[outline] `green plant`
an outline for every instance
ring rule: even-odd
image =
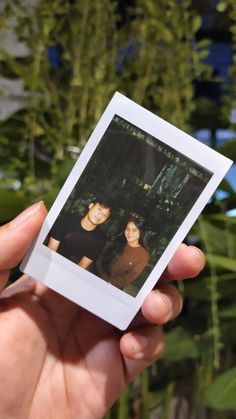
[[[13,3],[7,0],[1,24],[6,28],[14,21],[14,28],[17,38],[24,42],[29,54],[21,58],[15,58],[2,48],[0,52],[0,72],[5,76],[22,80],[25,89],[26,99],[23,109],[1,124],[0,150],[4,145],[5,155],[3,166],[5,171],[15,171],[22,182],[22,188],[29,200],[37,199],[49,194],[52,189],[56,191],[62,183],[57,181],[61,171],[68,172],[73,163],[67,146],[76,146],[79,152],[84,145],[91,131],[115,90],[120,90],[135,100],[170,120],[178,126],[187,129],[189,117],[194,107],[192,80],[205,72],[208,67],[202,63],[202,59],[207,53],[207,45],[202,42],[197,44],[194,40],[194,35],[200,24],[200,17],[190,9],[190,1],[181,2],[177,7],[172,0],[166,2],[160,1],[157,8],[154,0],[138,1],[130,13],[130,18],[126,24],[118,26],[119,19],[117,1],[100,0],[96,2],[63,2],[55,0],[49,4],[45,0],[41,0],[33,6],[18,0]],[[48,58],[48,48],[53,49],[57,61],[51,64]],[[130,44],[134,50],[129,50]]]

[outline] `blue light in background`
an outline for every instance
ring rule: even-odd
[[[231,167],[229,171],[226,175],[225,177],[227,181],[230,185],[234,191],[235,193],[236,191],[236,164],[234,163]]]
[[[236,208],[234,209],[232,209],[226,212],[226,215],[230,217],[236,217]]]
[[[59,48],[55,46],[50,46],[46,48],[47,52],[48,59],[52,68],[56,69],[60,67],[60,59]]]
[[[218,200],[222,200],[226,199],[230,197],[230,194],[227,192],[221,189],[217,189],[215,193],[216,197]]]

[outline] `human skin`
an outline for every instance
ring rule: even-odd
[[[97,226],[102,224],[109,218],[110,214],[110,208],[104,206],[97,202],[98,203],[92,203],[90,204],[87,212],[83,218],[82,217],[81,224],[82,228],[83,228],[88,231],[94,231]],[[93,260],[85,256],[84,255],[78,263],[79,266],[85,269],[89,269],[87,268],[92,264]],[[57,251],[60,244],[60,241],[59,241],[52,237],[50,237],[49,240],[48,245],[49,249],[54,250],[52,251]]]
[[[92,203],[89,205],[89,209],[88,211],[81,221],[81,225],[85,230],[90,231],[94,230],[97,226],[102,224],[109,218],[110,214],[110,208],[107,208],[97,202],[98,203]]]
[[[124,232],[127,242],[131,247],[136,247],[140,246],[139,241],[140,236],[140,232],[137,226],[132,222],[128,222]]]
[[[168,266],[159,287],[151,292],[145,299],[141,311],[127,332],[122,333],[114,327],[25,275],[11,286],[3,290],[8,278],[9,270],[18,264],[23,257],[39,230],[46,215],[46,209],[42,203],[30,208],[12,223],[0,228],[0,289],[1,293],[0,304],[0,419],[78,419],[101,419],[128,384],[132,380],[149,365],[157,360],[163,350],[164,342],[161,330],[157,325],[163,324],[177,316],[181,310],[182,304],[180,296],[176,288],[165,280],[180,279],[196,276],[204,267],[204,256],[197,248],[181,245]]]

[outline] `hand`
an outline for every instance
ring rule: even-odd
[[[1,293],[0,304],[0,418],[5,419],[45,419],[49,418],[66,419],[75,419],[79,417],[85,419],[102,418],[106,412],[131,380],[145,368],[158,358],[164,346],[163,336],[157,325],[172,319],[180,312],[182,305],[181,299],[175,287],[164,282],[148,295],[142,307],[142,315],[138,316],[132,328],[122,335],[117,329],[27,276],[23,275],[20,279]],[[3,289],[8,277],[9,269],[18,264],[35,237],[46,215],[46,209],[42,203],[29,208],[11,223],[0,228],[0,289]],[[204,256],[197,248],[181,245],[167,268],[165,278],[179,278],[192,277],[198,274],[204,265]]]

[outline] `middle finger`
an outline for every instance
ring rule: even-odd
[[[165,284],[167,285],[162,285],[150,292],[148,296],[146,297],[142,306],[142,313],[145,318],[150,322],[156,324],[163,324],[173,319],[178,316],[182,309],[182,299],[176,287],[170,284]]]

